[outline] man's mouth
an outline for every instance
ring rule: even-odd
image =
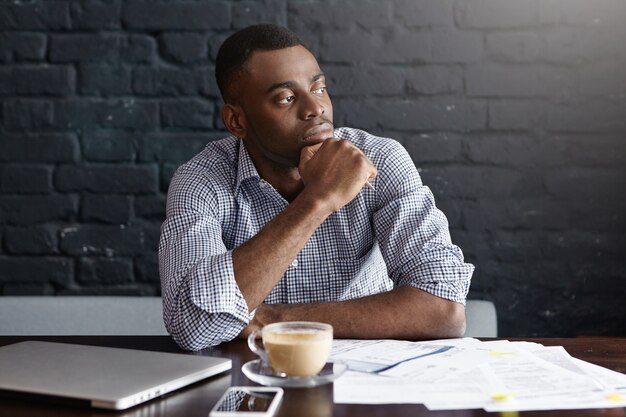
[[[321,142],[329,138],[333,138],[334,130],[332,124],[325,122],[306,131],[303,137],[302,141],[308,144],[312,144]]]

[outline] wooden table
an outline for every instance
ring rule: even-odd
[[[256,357],[248,350],[244,341],[237,340],[196,354],[227,357],[233,360],[233,371],[206,380],[161,398],[121,412],[29,403],[16,400],[0,399],[0,416],[26,417],[67,416],[115,416],[150,417],[154,416],[181,417],[208,416],[210,410],[227,387],[233,385],[255,385],[240,372],[241,364]],[[308,389],[286,389],[283,401],[276,416],[288,417],[340,417],[377,416],[385,417],[404,416],[408,417],[429,416],[463,417],[492,415],[501,416],[501,413],[488,413],[482,410],[430,411],[420,404],[368,405],[334,404],[332,385]],[[523,339],[547,345],[562,345],[573,356],[626,374],[626,338],[608,338],[592,337],[567,339]],[[48,337],[0,336],[0,346],[26,340],[41,340],[181,353],[181,351],[169,337],[157,336],[74,336]],[[584,416],[626,417],[626,408],[609,409],[523,412],[518,414],[525,416]]]

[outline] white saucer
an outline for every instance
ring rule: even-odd
[[[348,369],[347,365],[341,362],[327,362],[323,369],[317,375],[306,377],[290,377],[283,374],[276,374],[269,365],[263,364],[259,358],[245,363],[241,368],[243,373],[252,381],[265,386],[273,386],[291,388],[299,388],[314,387],[332,382],[344,373]]]

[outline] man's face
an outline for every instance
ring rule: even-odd
[[[239,103],[245,115],[246,125],[246,133],[243,139],[255,163],[275,165],[297,166],[301,149],[306,146],[313,145],[333,136],[333,125],[332,104],[326,89],[325,78],[312,54],[301,45],[279,50],[254,52],[245,64],[245,71],[241,79]]]

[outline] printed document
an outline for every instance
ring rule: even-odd
[[[482,408],[488,411],[513,411],[620,407],[626,407],[626,375],[571,357],[563,347],[546,347],[540,344],[527,342],[493,341],[483,342],[469,338],[420,342],[389,340],[335,340],[330,360],[346,362],[351,370],[334,382],[334,402],[341,403],[382,404],[389,403],[410,403],[423,404],[431,410],[444,410]]]

